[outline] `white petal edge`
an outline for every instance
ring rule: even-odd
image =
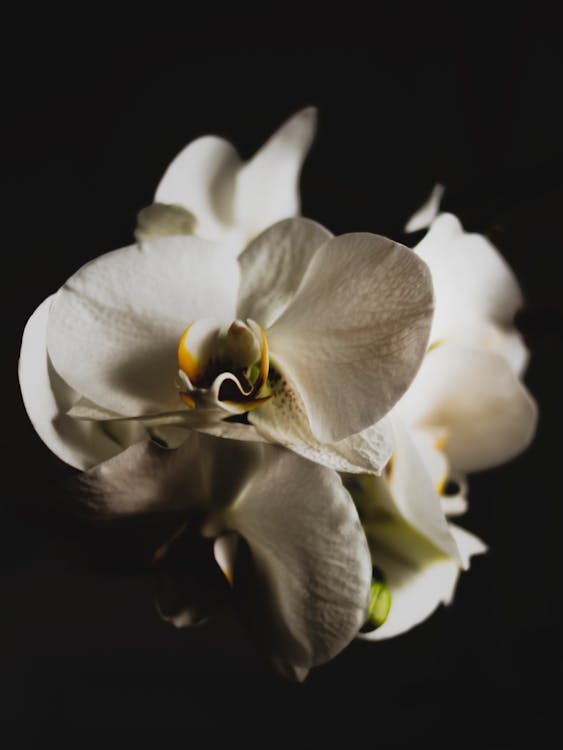
[[[233,222],[232,205],[236,174],[242,162],[235,148],[225,139],[210,134],[197,139],[186,146],[174,159],[168,167],[157,188],[154,201],[158,203],[180,205],[194,215],[196,220],[195,230],[198,236],[213,240],[221,238]]]
[[[19,363],[19,378],[23,401],[28,415],[39,437],[58,458],[75,468],[86,469],[111,457],[122,450],[122,446],[103,431],[100,425],[93,422],[80,422],[66,415],[67,410],[80,398],[79,394],[68,386],[57,374],[48,359],[46,342],[48,318],[53,295],[42,302],[29,319],[23,334]]]
[[[293,216],[300,212],[299,181],[302,166],[315,134],[317,119],[317,110],[313,107],[308,107],[295,114],[278,129],[254,156],[254,157],[241,168],[236,178],[233,212],[236,225],[244,227],[248,237],[255,236],[270,225],[285,218]]]
[[[405,232],[410,233],[429,227],[438,214],[440,205],[445,191],[445,186],[437,182],[426,200],[409,219],[404,228]]]
[[[465,232],[459,220],[451,214],[445,213],[439,215],[432,224],[428,232],[414,250],[429,266],[434,287],[436,311],[432,327],[431,342],[437,342],[455,333],[456,328],[481,321],[492,322],[502,327],[510,326],[516,311],[521,307],[523,299],[516,277],[503,257],[490,241],[483,235]]]
[[[208,239],[225,239],[236,253],[242,251],[248,242],[271,224],[299,213],[300,207],[298,184],[302,166],[315,134],[317,117],[315,108],[309,106],[289,118],[247,163],[243,163],[234,147],[225,139],[211,135],[202,136],[186,146],[168,167],[156,191],[155,202],[180,205],[194,215],[196,220],[195,234]]]

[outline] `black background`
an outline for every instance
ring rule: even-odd
[[[181,741],[187,747],[214,746],[225,741],[261,747],[321,748],[366,743],[378,748],[426,746],[508,748],[541,744],[554,724],[561,699],[561,514],[562,252],[562,60],[548,20],[514,12],[499,23],[448,16],[339,19],[328,39],[324,21],[308,24],[279,11],[255,33],[249,19],[219,14],[212,23],[155,14],[141,29],[106,18],[31,18],[5,29],[2,64],[3,120],[3,310],[3,489],[0,530],[1,581],[0,668],[2,730],[35,748],[50,738],[71,737],[80,746],[118,738],[126,747],[141,739]],[[165,530],[147,523],[91,527],[70,520],[51,503],[53,482],[69,473],[42,444],[27,421],[17,386],[16,365],[23,326],[36,305],[90,257],[131,242],[136,212],[149,203],[165,166],[187,142],[209,131],[228,137],[246,158],[293,112],[311,103],[320,107],[319,131],[302,176],[302,212],[338,232],[367,230],[403,239],[402,225],[438,179],[448,186],[445,203],[470,229],[489,234],[516,271],[528,302],[519,322],[533,354],[525,380],[539,403],[541,418],[533,447],[509,465],[471,478],[471,509],[461,522],[491,546],[461,579],[454,604],[404,636],[379,644],[356,642],[331,663],[315,670],[303,685],[292,685],[272,675],[234,619],[193,631],[177,631],[160,621],[153,607],[149,552]]]

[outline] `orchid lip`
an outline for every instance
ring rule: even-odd
[[[269,368],[269,349],[265,333],[259,324],[249,319],[245,322],[236,319],[226,331],[212,319],[202,319],[189,325],[182,334],[178,347],[179,377],[179,397],[190,410],[199,407],[219,407],[232,414],[244,413],[256,408],[270,399],[271,395],[266,391]]]

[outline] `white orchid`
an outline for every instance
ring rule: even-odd
[[[482,235],[465,233],[456,217],[446,213],[436,217],[443,189],[438,185],[426,205],[408,222],[407,229],[415,231],[430,223],[430,230],[414,250],[430,267],[435,291],[435,311],[429,348],[416,378],[390,415],[395,435],[395,451],[384,477],[362,479],[348,482],[361,510],[374,564],[383,572],[393,603],[385,624],[364,637],[378,639],[394,636],[409,629],[430,615],[440,603],[450,604],[461,569],[468,568],[470,556],[486,551],[482,541],[454,524],[447,524],[444,515],[459,515],[467,509],[465,472],[496,466],[521,452],[533,438],[537,417],[537,407],[520,380],[528,354],[512,320],[523,299],[515,277],[494,246]]]
[[[432,311],[432,289],[426,268],[410,250],[377,235],[352,234],[334,238],[320,224],[297,218],[281,222],[260,235],[237,260],[228,247],[191,236],[159,238],[103,255],[80,269],[32,318],[24,334],[19,371],[24,401],[39,434],[58,456],[84,469],[140,438],[140,423],[168,445],[177,445],[185,436],[188,427],[230,437],[277,442],[319,462],[343,470],[381,472],[392,448],[386,426],[378,423],[410,384],[425,351]],[[224,421],[237,414],[248,414],[249,425]]]
[[[316,112],[309,108],[292,117],[246,165],[227,141],[208,135],[190,144],[170,165],[157,190],[154,204],[140,212],[135,245],[109,253],[85,265],[35,311],[24,331],[20,361],[20,381],[26,409],[41,438],[62,460],[85,471],[74,483],[75,497],[106,517],[170,511],[186,517],[180,532],[162,547],[164,559],[183,546],[214,582],[204,596],[181,570],[173,603],[163,597],[160,612],[178,626],[191,624],[213,608],[214,597],[231,597],[276,668],[301,680],[309,668],[332,657],[355,636],[369,611],[373,638],[391,637],[412,627],[453,596],[459,573],[485,545],[445,517],[465,508],[464,492],[445,497],[446,480],[453,476],[463,486],[465,472],[503,461],[526,446],[534,430],[535,407],[519,380],[527,354],[510,322],[522,298],[509,270],[485,238],[465,234],[453,216],[434,217],[440,200],[439,189],[409,227],[433,226],[414,252],[378,235],[359,233],[336,237],[312,220],[291,217],[299,212],[298,177],[315,129]],[[354,504],[334,469],[341,472],[362,516],[363,533]],[[438,309],[433,323],[432,280],[436,289]]]
[[[436,450],[446,456],[451,470],[463,481],[463,474],[496,466],[514,457],[528,445],[534,435],[537,418],[537,407],[521,380],[528,358],[528,352],[513,322],[515,314],[524,301],[515,276],[504,259],[485,236],[464,231],[459,221],[452,214],[441,214],[431,221],[430,230],[414,250],[431,269],[436,301],[429,350],[415,379],[396,410],[410,427],[433,435]],[[453,511],[465,509],[462,502],[446,503]]]
[[[295,455],[300,452],[326,465],[373,472],[382,470],[391,449],[387,427],[378,423],[409,385],[425,352],[432,312],[432,289],[426,267],[410,250],[377,235],[353,234],[335,238],[313,221],[297,218],[280,222],[255,239],[237,260],[230,246],[190,236],[161,237],[106,254],[87,264],[37,310],[25,329],[20,360],[20,380],[26,408],[41,437],[57,455],[80,469],[98,465],[78,477],[74,495],[104,516],[173,511],[185,514],[188,528],[178,539],[213,539],[216,559],[233,586],[233,595],[273,664],[284,673],[301,679],[310,667],[332,657],[352,639],[365,619],[371,576],[369,549],[355,508],[337,473]],[[238,578],[229,558],[232,533],[250,548],[250,571]],[[162,613],[178,625],[189,624],[202,604],[188,600],[173,610],[163,602]],[[176,449],[162,449],[147,439],[150,435]],[[265,443],[278,442],[295,449],[289,452]],[[195,430],[241,439],[224,440]],[[228,420],[246,414],[249,423]]]
[[[300,210],[298,185],[301,168],[315,134],[317,115],[316,108],[308,107],[294,115],[280,127],[248,162],[243,162],[234,147],[225,139],[211,135],[201,137],[189,144],[170,164],[157,188],[153,204],[142,211],[138,218],[137,237],[139,241],[165,235],[194,234],[203,238],[226,242],[238,255],[250,241],[272,224],[298,214]]]
[[[187,146],[169,167],[157,190],[156,203],[140,212],[137,234],[139,241],[160,235],[194,234],[227,242],[239,253],[246,245],[248,239],[276,220],[299,213],[298,181],[301,167],[314,135],[316,124],[316,110],[310,107],[294,115],[279,129],[247,164],[243,164],[233,146],[218,136],[203,136]],[[28,322],[23,336],[19,372],[24,404],[40,437],[59,458],[76,468],[85,469],[109,458],[127,446],[146,437],[146,430],[140,423],[116,421],[78,420],[68,414],[82,397],[54,369],[46,350],[47,324],[52,300],[51,296],[39,306]],[[241,226],[236,219],[251,215],[254,219]]]
[[[395,451],[384,476],[348,476],[345,483],[357,504],[370,549],[374,568],[374,590],[376,594],[382,581],[387,604],[380,612],[371,613],[370,622],[361,637],[372,640],[380,640],[401,634],[428,618],[440,604],[448,604],[452,601],[459,574],[469,567],[470,556],[486,551],[486,546],[476,537],[458,526],[448,522],[436,486],[415,440],[399,419],[392,419],[395,436]]]

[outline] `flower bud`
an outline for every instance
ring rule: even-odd
[[[391,607],[391,593],[383,581],[379,580],[373,580],[371,586],[370,597],[366,620],[360,631],[364,633],[373,631],[383,625],[387,618]]]

